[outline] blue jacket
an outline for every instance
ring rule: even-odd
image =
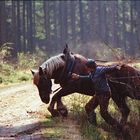
[[[106,77],[106,73],[108,73],[112,71],[117,67],[115,66],[110,66],[106,67],[102,66],[97,66],[95,71],[90,73],[89,75],[85,76],[81,76],[78,78],[84,78],[82,79],[90,78],[92,80],[94,88],[97,93],[102,93],[109,92],[110,90],[110,88],[107,81]]]

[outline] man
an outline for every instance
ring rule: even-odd
[[[109,88],[108,82],[106,76],[106,74],[111,72],[117,69],[120,69],[120,66],[106,66],[108,67],[102,66],[97,66],[97,65],[93,59],[88,59],[87,64],[86,62],[87,70],[89,73],[89,75],[85,76],[80,75],[73,73],[72,72],[71,78],[75,80],[79,79],[83,79],[90,78],[92,82],[94,87],[95,93],[94,97],[86,104],[85,108],[89,118],[89,121],[95,124],[96,126],[96,115],[94,111],[97,106],[100,105],[100,113],[101,115],[107,123],[111,125],[116,128],[116,129],[121,131],[122,130],[122,126],[113,118],[111,116],[108,112],[109,98],[110,100],[111,95],[110,86]]]

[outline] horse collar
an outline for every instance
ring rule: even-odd
[[[75,59],[74,54],[73,56],[70,52],[67,56],[66,54],[66,62],[61,74],[58,80],[60,83],[60,84],[64,85],[62,84],[65,83],[69,80],[70,76],[71,72],[72,73],[75,63]]]

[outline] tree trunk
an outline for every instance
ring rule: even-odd
[[[22,16],[23,22],[23,23],[22,27],[23,25],[22,29],[23,37],[23,41],[22,46],[24,47],[22,47],[24,52],[26,52],[27,48],[26,47],[26,38],[27,40],[26,35],[26,18],[25,13],[26,7],[26,3],[27,2],[23,1],[23,18]]]
[[[45,36],[47,41],[47,45],[46,43],[47,47],[50,47],[50,14],[49,10],[50,12],[49,5],[50,1],[44,1],[44,14],[45,18],[44,18],[45,32]]]
[[[72,39],[72,45],[75,46],[76,46],[76,24],[75,21],[76,23],[75,14],[76,14],[75,10],[75,6],[76,2],[75,1],[71,1],[70,5],[71,13],[71,25]]]
[[[6,16],[5,13],[6,15],[5,6],[5,1],[0,1],[0,46],[1,48],[2,44],[6,42]]]
[[[32,37],[33,31],[32,26],[33,28],[32,19],[32,1],[27,1],[27,19],[28,17],[27,27],[28,31],[27,29],[28,33],[27,31],[28,41],[28,49],[31,53],[32,52],[34,51],[33,44],[33,38]]]
[[[17,52],[20,52],[21,50],[21,29],[20,31],[21,27],[20,14],[20,1],[17,1],[17,23],[16,30],[17,28],[16,32],[17,30],[16,35],[17,35],[16,38],[16,44],[17,48],[16,46]]]
[[[84,21],[83,12],[83,8],[82,1],[79,1],[79,7],[80,21],[80,37],[82,42],[85,43],[84,32]]]

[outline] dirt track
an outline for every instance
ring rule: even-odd
[[[52,137],[44,138],[43,136],[42,125],[44,120],[46,120],[46,115],[50,116],[49,112],[47,110],[47,105],[42,103],[38,94],[37,88],[31,83],[28,83],[24,84],[20,84],[9,87],[3,88],[0,89],[0,140],[28,140],[42,140],[47,139],[52,140],[57,139]],[[78,140],[82,140],[82,139],[79,132],[78,131],[77,126],[72,121],[68,119],[63,121],[61,125],[65,127],[64,129],[65,131],[63,134],[63,140],[67,139],[68,140],[75,140],[75,138]],[[56,88],[56,86],[54,87],[52,88]]]
[[[6,139],[13,138],[17,136],[21,133],[30,129],[32,129],[39,125],[39,119],[43,117],[40,111],[40,108],[46,105],[40,101],[37,90],[32,84],[19,84],[21,85],[16,85],[11,87],[5,88],[0,90],[0,138]]]

